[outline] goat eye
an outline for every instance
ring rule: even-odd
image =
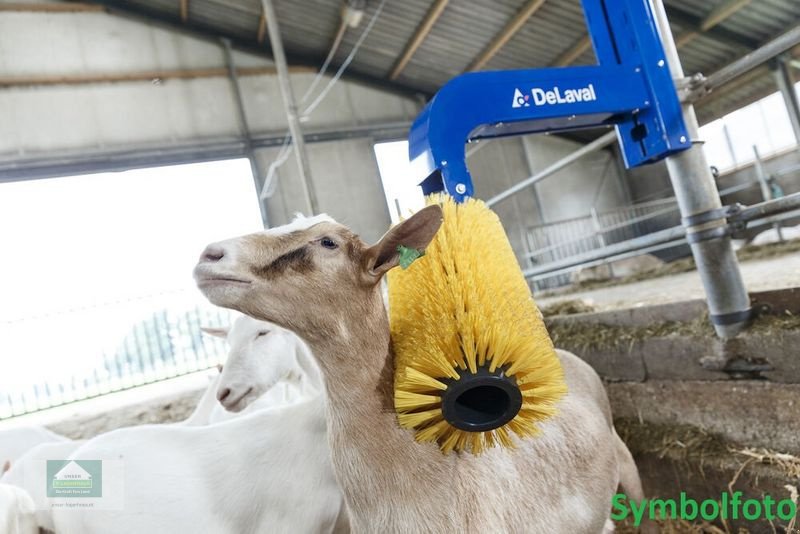
[[[268,331],[261,331],[259,332],[258,333],[256,337],[261,337],[266,335],[270,332]]]
[[[338,248],[338,247],[337,243],[330,238],[326,237],[322,237],[324,238],[320,239],[320,244],[325,248],[330,249],[334,249]]]

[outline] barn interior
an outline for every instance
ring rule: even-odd
[[[171,188],[189,206],[198,198],[193,173],[214,173],[217,190],[201,203],[211,224],[220,217],[211,198],[226,204],[225,162],[235,161],[240,204],[230,209],[247,211],[250,231],[290,223],[297,214],[330,214],[372,244],[393,224],[422,206],[421,177],[409,165],[407,139],[415,118],[450,80],[465,73],[598,65],[598,61],[579,0],[103,0],[91,1],[0,1],[0,206],[20,204],[17,188],[38,186],[4,223],[2,278],[9,296],[0,316],[0,349],[4,365],[54,351],[85,355],[86,363],[40,379],[36,372],[0,379],[0,429],[38,421],[71,438],[86,438],[115,427],[183,419],[199,395],[198,387],[225,355],[221,341],[201,337],[200,326],[231,320],[185,287],[158,277],[160,248],[116,247],[117,225],[131,210],[139,215],[125,223],[147,241],[166,236],[176,242],[203,218],[156,227],[147,219],[179,198],[158,193],[172,177],[165,169],[187,169]],[[618,432],[637,460],[646,493],[659,497],[707,499],[738,490],[756,499],[767,493],[797,501],[800,473],[800,121],[800,10],[795,0],[657,0],[652,3],[664,13],[684,76],[674,80],[678,96],[700,125],[688,142],[703,152],[707,165],[689,180],[713,180],[723,222],[730,261],[741,274],[738,284],[713,269],[722,256],[694,239],[682,195],[690,196],[669,157],[629,169],[614,125],[471,140],[464,148],[476,198],[487,200],[499,217],[556,346],[573,352],[591,364],[605,382]],[[799,520],[707,521],[664,521],[663,532],[794,532]],[[64,275],[90,249],[121,257],[154,255],[139,279],[118,280],[105,264],[73,267],[88,274],[77,281]],[[87,203],[68,185],[87,176],[112,184]],[[115,336],[86,350],[85,340],[102,318],[116,318]],[[86,235],[61,234],[62,217],[84,212]],[[746,318],[731,319],[727,306],[737,291],[750,301]],[[48,292],[67,287],[72,304],[47,307]],[[51,248],[50,262],[28,262],[28,250]],[[95,285],[133,288],[108,295],[93,295]],[[27,215],[42,222],[41,233],[26,234]],[[152,184],[146,195],[134,191],[138,180]],[[35,285],[19,284],[28,271],[38,277]],[[636,530],[622,521],[617,531]],[[115,176],[134,177],[123,186]],[[469,106],[489,105],[477,97]]]

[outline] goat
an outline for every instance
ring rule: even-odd
[[[28,451],[37,445],[43,443],[68,441],[68,439],[43,427],[33,426],[21,427],[11,428],[0,431],[0,470],[0,475],[6,472],[14,462]]]
[[[208,245],[193,272],[199,288],[211,302],[290,329],[307,342],[324,375],[328,404],[328,427],[334,468],[345,495],[353,531],[370,533],[453,532],[598,533],[607,528],[612,496],[620,483],[630,499],[643,498],[637,469],[628,450],[614,430],[608,401],[602,382],[590,366],[571,353],[558,351],[570,392],[559,402],[559,414],[542,424],[540,437],[516,441],[516,449],[494,448],[479,456],[468,454],[443,454],[435,443],[417,443],[411,431],[399,427],[393,407],[393,362],[389,326],[379,287],[382,276],[399,263],[398,245],[424,250],[441,226],[442,212],[438,206],[428,206],[389,230],[377,244],[368,247],[352,231],[324,215],[298,219],[285,226]]]
[[[262,391],[261,398],[233,419],[202,425],[145,425],[117,430],[95,437],[70,454],[68,459],[114,461],[122,463],[121,481],[103,474],[104,499],[124,494],[124,505],[117,509],[84,509],[50,508],[53,523],[41,525],[62,534],[121,532],[206,532],[210,533],[303,532],[347,531],[343,498],[334,477],[327,443],[321,379],[306,346],[286,330],[243,317],[237,320],[228,335],[235,357],[229,358],[219,378],[221,385],[228,376],[240,376],[236,367],[260,367],[259,373],[251,376],[253,391]],[[44,482],[45,461],[26,466],[32,471],[17,476]],[[32,497],[39,508],[49,508],[43,489]],[[272,406],[263,404],[273,394]],[[258,334],[268,328],[267,335]]]
[[[30,495],[22,488],[4,483],[0,483],[0,531],[4,534],[39,534],[39,529],[36,523],[34,503]]]

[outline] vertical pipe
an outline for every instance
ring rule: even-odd
[[[768,201],[773,199],[773,193],[769,181],[769,179],[764,168],[762,159],[756,145],[753,145],[753,150],[755,159],[754,164],[756,175],[760,185],[763,200]],[[781,223],[777,221],[773,226],[776,232],[779,242],[783,242]]]
[[[268,33],[281,91],[298,166],[304,195],[306,199],[310,215],[317,214],[319,211],[316,197],[311,180],[310,165],[308,160],[305,142],[299,120],[298,113],[290,81],[286,57],[282,44],[277,17],[271,0],[261,0],[262,5],[267,24]]]
[[[789,116],[792,127],[797,143],[800,144],[800,104],[794,89],[794,85],[786,56],[779,56],[776,60],[773,72],[777,85],[783,97]]]
[[[706,294],[711,319],[718,337],[731,338],[745,328],[750,316],[750,303],[730,237],[700,241],[690,245]],[[693,106],[688,103],[683,103],[683,113],[688,133],[692,142],[692,147],[668,158],[666,163],[682,217],[688,217],[721,207],[721,200],[699,139],[699,128]],[[662,0],[654,0],[654,11],[669,68],[673,79],[682,79],[684,75]],[[687,237],[693,233],[725,226],[726,221],[723,217],[698,226],[686,226]]]
[[[252,177],[255,185],[256,195],[262,219],[262,223],[265,228],[269,228],[268,214],[266,208],[265,201],[259,197],[262,187],[260,175],[253,145],[251,133],[247,119],[242,95],[229,40],[223,38],[221,40],[224,52],[228,74],[233,90],[236,105],[240,128],[244,138],[245,146],[245,152],[250,163]]]

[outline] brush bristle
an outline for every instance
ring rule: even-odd
[[[534,436],[539,432],[538,423],[556,414],[556,403],[566,392],[563,371],[543,322],[498,217],[483,202],[472,199],[458,205],[448,196],[434,195],[427,202],[441,204],[445,221],[422,257],[405,270],[395,269],[388,274],[391,334],[395,358],[395,406],[401,426],[415,430],[417,441],[437,442],[443,452],[468,450],[476,454],[496,445],[513,447],[512,433],[522,438]],[[470,432],[457,429],[445,420],[441,408],[441,392],[447,388],[445,379],[457,379],[464,373],[474,373],[485,364],[492,371],[502,366],[515,378],[523,397],[523,405],[516,417],[502,427],[486,432]]]

